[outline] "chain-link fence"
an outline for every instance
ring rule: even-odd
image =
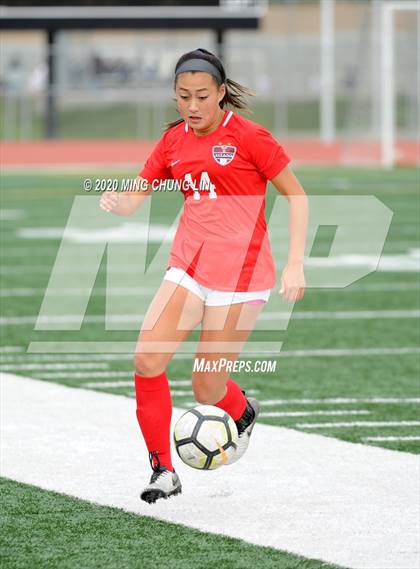
[[[176,117],[172,86],[174,64],[181,54],[197,47],[217,51],[214,32],[166,31],[139,31],[124,32],[59,32],[53,50],[57,138],[131,138],[154,139],[160,136],[164,123]],[[280,137],[320,137],[320,102],[322,94],[320,3],[293,2],[271,8],[266,18],[277,17],[280,24],[277,32],[266,26],[267,31],[230,31],[225,34],[224,62],[230,77],[254,90],[257,96],[250,101],[253,111],[250,118],[265,125]],[[333,55],[334,60],[335,136],[345,140],[379,140],[381,88],[380,78],[381,52],[380,18],[381,0],[362,2],[340,2],[336,3]],[[0,68],[2,140],[40,139],[44,137],[47,81],[47,49],[42,33],[7,33],[2,36]],[[395,24],[395,98],[397,137],[415,139],[418,127],[418,62],[416,13],[396,15]]]

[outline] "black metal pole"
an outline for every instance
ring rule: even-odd
[[[216,28],[218,29],[215,29],[216,35],[217,51],[216,55],[223,61],[224,55],[224,29],[220,28]]]
[[[46,103],[45,126],[45,132],[46,138],[51,139],[56,137],[56,112],[55,89],[55,81],[54,62],[55,54],[54,50],[56,30],[49,28],[47,30],[47,82]]]

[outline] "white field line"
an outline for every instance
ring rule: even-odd
[[[342,398],[298,399],[279,399],[263,400],[259,402],[264,406],[299,405],[316,405],[325,404],[329,405],[344,404],[416,404],[420,403],[420,398],[414,397],[405,397],[401,398],[391,397],[351,398]]]
[[[21,353],[15,354],[8,354],[4,355],[0,353],[0,363],[40,362],[51,362],[82,361],[86,360],[91,361],[127,361],[131,362],[133,357],[133,353],[122,354],[110,354],[106,353],[102,354],[89,354],[85,353],[77,354],[54,354],[48,353],[42,354],[24,352],[24,348],[20,348]]]
[[[114,378],[121,377],[128,378],[133,376],[132,372],[128,371],[105,371],[101,372],[45,372],[37,373],[37,377],[41,379],[83,379],[104,378]]]
[[[17,241],[13,246],[9,246],[5,242],[0,249],[0,254],[3,259],[12,259],[18,257],[28,258],[28,247],[26,242],[22,241]],[[386,255],[392,254],[403,255],[414,248],[417,244],[414,239],[394,240],[385,242]],[[31,258],[38,256],[42,257],[44,261],[47,255],[56,256],[59,249],[58,243],[56,246],[44,244],[42,248],[34,248],[31,252]],[[270,231],[270,235],[273,239],[274,236],[288,236],[288,230],[280,230],[282,231],[274,232]],[[358,285],[362,287],[366,285]]]
[[[60,370],[75,369],[109,369],[109,364],[105,363],[99,363],[84,362],[80,363],[58,363],[40,364],[36,363],[18,364],[9,364],[0,366],[0,371],[21,371],[30,370],[32,371],[50,369]]]
[[[325,257],[308,257],[305,261],[305,267],[313,268],[365,267],[375,271],[392,272],[420,272],[420,248],[410,248],[406,253],[396,254],[382,254],[378,260],[377,255],[363,254],[347,254]],[[84,231],[75,228],[66,230],[66,239],[73,243],[95,243],[120,242],[141,243],[160,242],[175,233],[170,226],[156,224],[152,225],[128,223],[117,229]],[[62,239],[64,232],[64,228],[45,228],[19,228],[16,233],[18,238],[39,239]],[[31,265],[27,264],[19,266],[11,265],[2,265],[1,270],[4,275],[23,274],[41,274],[50,272],[53,268],[49,263]],[[78,273],[86,273],[88,269],[75,262],[67,267],[60,268],[59,274]],[[138,268],[127,264],[122,264],[118,271],[121,274],[138,272]],[[286,235],[286,231],[270,231],[271,238],[280,237]],[[281,264],[277,263],[276,268],[282,268]]]
[[[365,348],[343,349],[287,350],[279,352],[276,356],[285,357],[330,357],[353,356],[398,355],[415,354],[420,353],[420,347],[401,347],[399,348]],[[17,355],[0,355],[0,362],[11,362],[28,361],[28,360],[36,362],[45,361],[82,361],[85,359],[92,361],[108,361],[131,361],[132,357],[131,352],[125,356],[118,354],[46,354],[24,353]]]
[[[263,400],[259,402],[265,407],[287,405],[352,404],[366,403],[377,404],[407,404],[420,403],[420,398],[366,398],[362,399],[354,398],[327,398],[325,399],[283,399]],[[63,363],[54,364],[50,363],[42,364],[32,363],[12,365],[6,365],[0,364],[0,371],[14,371],[54,369],[106,369],[109,365],[100,363],[77,362],[79,363]],[[132,372],[128,371],[70,372],[47,372],[36,375],[41,379],[65,379],[104,378],[108,377],[112,378],[121,377],[127,378],[131,377]],[[113,387],[123,387],[132,385],[132,381],[115,381],[113,382],[98,382],[87,383],[82,386],[88,388]],[[80,359],[83,355],[67,355],[57,356],[46,354],[35,356],[37,362],[40,359],[44,361],[69,359],[72,361]],[[101,356],[89,356],[85,359],[99,360],[103,359],[112,360],[121,360],[126,359],[112,354],[105,354]],[[172,380],[170,385],[189,385],[191,380]],[[266,417],[284,416],[276,412],[261,414]],[[15,356],[2,356],[1,361],[9,360]],[[6,348],[16,348],[10,346]],[[260,392],[254,390],[254,393]],[[321,414],[329,414],[324,412]]]
[[[334,320],[347,319],[365,319],[414,318],[420,317],[420,310],[379,310],[377,311],[318,311],[296,312],[292,314],[292,320],[319,320],[330,319]],[[29,325],[37,323],[45,325],[50,324],[60,324],[71,323],[80,321],[80,315],[70,315],[48,316],[26,316],[4,317],[0,317],[0,326],[15,325]],[[123,323],[134,323],[139,322],[144,318],[143,314],[122,314],[120,315],[88,315],[83,318],[83,323],[100,323],[104,322]],[[291,316],[289,312],[262,312],[259,317],[262,321],[283,320],[289,320]]]
[[[299,358],[304,357],[313,357],[372,356],[407,355],[420,354],[420,347],[402,347],[400,348],[383,348],[339,349],[299,350],[287,350],[274,354],[277,357],[295,357]],[[127,361],[133,356],[130,354],[125,355],[111,354],[93,355],[87,354],[78,354],[80,355],[70,354],[55,355],[47,354],[29,354],[24,356],[34,361],[71,361],[87,359],[94,361],[99,360]],[[0,362],[4,362],[17,361],[11,356],[0,356]],[[182,354],[175,354],[175,358],[182,356]],[[248,357],[252,356],[250,353]]]
[[[325,257],[308,257],[305,261],[305,266],[309,268],[316,268],[320,269],[337,268],[363,267],[378,272],[413,272],[418,273],[420,270],[420,249],[411,247],[407,253],[399,254],[382,254],[378,259],[377,255],[363,254],[347,254]],[[280,268],[278,262],[275,267]]]
[[[17,227],[15,234],[17,238],[34,240],[45,239],[61,239],[65,238],[65,241],[78,244],[91,244],[122,243],[127,244],[160,242],[165,239],[174,237],[176,231],[172,226],[168,225],[155,223],[151,224],[138,221],[128,220],[117,227],[111,228],[94,228],[90,229],[74,227],[67,227],[64,234],[64,227]],[[39,265],[41,269],[49,265]],[[128,263],[124,263],[128,267]]]
[[[318,416],[338,416],[345,415],[343,416],[352,415],[369,415],[371,411],[365,410],[318,410],[314,411],[302,411],[280,412],[276,411],[272,412],[261,412],[259,417],[295,417]]]
[[[0,271],[3,275],[7,276],[35,274],[36,275],[47,275],[52,273],[54,264],[53,259],[50,264],[42,266],[43,265],[0,265]],[[102,267],[98,269],[97,273],[125,274],[138,276],[140,279],[143,275],[143,271],[137,266],[133,265],[122,265],[120,266],[112,265],[106,269]],[[92,273],[92,271],[87,265],[85,266],[77,262],[77,259],[75,259],[70,265],[54,270],[54,274],[66,275],[69,274],[88,275]],[[160,268],[155,271],[151,269],[148,271],[149,275],[153,273],[156,275],[162,273],[163,278],[163,272]]]
[[[130,387],[134,385],[134,379],[131,381],[119,381],[91,382],[84,383],[80,386],[88,389],[103,388],[109,388]],[[191,386],[191,380],[169,380],[170,386]]]
[[[192,393],[192,389],[189,390],[185,390],[171,389],[171,395],[174,397],[191,397],[193,392]],[[134,390],[133,388],[133,392],[134,394]]]
[[[379,292],[377,291],[386,292],[415,290],[417,290],[420,288],[420,283],[415,283],[411,282],[409,283],[384,283],[370,284],[354,286],[351,285],[342,289],[331,289],[327,288],[321,289],[317,289],[317,291],[327,291],[336,290],[350,292]]]
[[[192,398],[193,394],[192,390],[185,390],[175,389],[171,387],[171,395],[173,398],[178,397],[188,397]],[[134,382],[133,384],[133,388],[130,390],[123,393],[121,394],[132,398],[136,396],[135,395]],[[198,406],[198,403],[193,404]],[[85,386],[80,386],[83,387]]]
[[[48,295],[48,296],[65,297],[89,296],[92,294],[95,296],[103,296],[107,295],[112,296],[118,296],[122,295],[127,296],[152,295],[157,291],[156,287],[115,287],[91,289],[79,287],[81,288],[60,288],[56,289],[48,288],[18,288],[0,289],[0,297],[8,298],[9,297],[34,297]]]
[[[308,319],[312,320],[325,319],[358,319],[377,319],[400,318],[416,318],[420,317],[420,310],[380,310],[350,311],[314,311],[294,312],[291,318],[298,320],[302,319],[304,320]],[[264,312],[259,315],[259,319],[264,320],[269,320],[286,319],[290,318],[290,314],[287,312]]]
[[[39,379],[67,379],[71,380],[76,379],[90,379],[96,377],[124,377],[126,378],[133,377],[133,373],[126,371],[106,371],[90,372],[77,371],[73,372],[50,372],[37,374]],[[94,389],[104,387],[129,387],[134,386],[134,378],[130,381],[102,381],[85,383],[78,387],[89,389]],[[170,386],[186,386],[191,385],[191,380],[184,379],[180,380],[169,380]],[[6,371],[3,367],[0,371]],[[67,368],[66,364],[63,368]]]
[[[135,342],[113,342],[109,341],[93,342],[86,341],[54,342],[39,342],[35,341],[30,343],[28,349],[31,353],[80,354],[100,354],[104,352],[127,355],[134,353],[135,347]],[[254,342],[246,345],[242,352],[242,358],[246,357],[248,360],[272,357],[278,357],[282,342]],[[197,345],[196,341],[192,340],[183,344],[180,351],[176,352],[172,357],[176,360],[187,360],[190,364],[193,351]],[[211,347],[208,342],[203,349],[211,352]],[[226,343],[226,350],[232,349],[232,343]]]
[[[2,476],[97,503],[220,534],[354,569],[418,569],[418,527],[419,513],[418,456],[372,446],[348,443],[330,437],[260,424],[255,428],[250,446],[242,462],[211,472],[198,472],[185,466],[174,455],[174,463],[183,483],[183,494],[175,499],[156,503],[153,508],[139,500],[138,493],[150,474],[146,450],[139,434],[133,399],[6,375],[2,384]],[[174,408],[173,422],[185,411]],[[252,525],[249,521],[249,503],[253,505]]]
[[[26,215],[26,211],[23,209],[2,209],[4,208],[0,209],[0,221],[12,221],[19,220],[23,219]]]
[[[420,436],[391,436],[387,437],[383,436],[374,436],[372,437],[366,437],[362,438],[362,441],[371,442],[376,442],[374,441],[382,442],[386,442],[413,441],[420,441]]]
[[[89,296],[92,294],[95,296],[117,296],[123,294],[126,296],[135,296],[152,294],[156,292],[156,288],[152,287],[116,287],[88,289],[80,287],[81,288],[62,288],[58,289],[36,288],[6,288],[0,289],[0,297],[6,298],[21,297],[34,297],[43,296],[48,292],[48,296],[68,297]],[[317,288],[315,292],[325,292],[329,293],[340,292],[384,292],[411,291],[420,289],[420,283],[383,283],[383,284],[359,286],[350,286],[343,288]]]
[[[402,347],[400,348],[366,348],[344,349],[331,349],[297,350],[281,351],[279,354],[280,357],[334,357],[351,356],[349,357],[358,356],[373,356],[377,355],[381,356],[392,355],[401,355],[416,354],[420,353],[420,347]]]
[[[416,236],[411,239],[387,241],[384,248],[387,251],[381,255],[386,259],[390,258],[392,264],[397,268],[402,260],[413,257],[420,249],[417,247]],[[18,257],[28,258],[28,247],[25,241],[15,241],[3,241],[0,251],[2,259],[12,259]],[[49,245],[44,243],[41,249],[36,247],[31,252],[31,258],[39,256],[45,261],[47,254],[55,258],[59,250],[59,241],[56,245]],[[288,236],[288,229],[270,231],[270,238]],[[48,228],[40,228],[45,236],[53,234],[62,235],[63,231],[62,227],[59,231],[52,227],[52,231]],[[337,264],[343,262],[343,257],[336,257],[331,260]],[[360,262],[360,257],[347,257],[352,265],[356,260]],[[325,259],[324,258],[314,258],[316,263],[320,259]],[[358,286],[365,286],[362,283]],[[12,242],[13,246],[8,244]],[[42,266],[48,266],[47,263]]]
[[[7,354],[14,353],[24,352],[24,347],[20,346],[1,346],[0,349],[0,354],[7,353]]]
[[[61,175],[72,175],[75,171],[80,172],[92,173],[96,171],[101,173],[106,172],[125,172],[133,171],[133,167],[139,169],[143,166],[140,162],[136,164],[128,162],[129,163],[110,163],[106,164],[94,163],[76,163],[29,165],[12,165],[2,166],[3,171],[9,175],[23,175],[30,176],[42,174],[43,175],[56,174],[57,172]],[[26,183],[26,189],[30,191],[30,186]]]
[[[171,395],[174,397],[187,397],[194,398],[192,390],[184,392],[180,390],[173,390],[171,387]],[[199,404],[195,401],[188,401],[186,402],[182,402],[183,407],[189,408],[197,406]],[[259,390],[255,390],[249,389],[251,390],[246,390],[247,395],[257,395],[259,392]],[[125,396],[132,397],[136,396],[134,390],[131,390],[124,393]]]
[[[68,323],[79,322],[80,316],[73,314],[68,315],[50,316],[46,317],[28,316],[4,317],[0,318],[0,326],[9,325],[28,325],[37,323],[45,325],[48,324],[64,324]],[[145,316],[141,314],[137,315],[130,315],[88,315],[83,318],[83,323],[101,323],[105,321],[110,322],[125,322],[129,323],[134,322],[140,322]]]
[[[29,274],[36,275],[49,275],[54,269],[54,273],[62,275],[71,274],[91,274],[92,270],[87,259],[83,259],[83,244],[78,252],[68,254],[67,263],[54,268],[56,260],[54,256],[50,257],[46,263],[39,263],[32,265],[22,263],[0,264],[0,272],[4,275],[25,275]],[[137,264],[130,264],[122,257],[120,262],[115,261],[109,267],[103,266],[99,266],[95,268],[95,272],[101,272],[138,275],[144,278],[143,269]],[[157,266],[149,268],[147,272],[149,277],[159,275],[163,276],[165,269]],[[99,243],[103,245],[107,243],[107,240],[103,238],[103,233],[99,232],[97,234],[100,240]],[[161,243],[161,236],[156,239],[152,239],[148,241]],[[136,242],[129,242],[132,247]]]
[[[65,379],[71,380],[78,379],[83,379],[104,378],[108,377],[113,378],[122,377],[127,379],[127,381],[97,382],[91,382],[85,383],[79,386],[88,389],[114,388],[125,387],[134,387],[133,371],[123,371],[83,372],[54,372],[38,373],[33,369],[39,379],[46,379],[50,380]],[[174,387],[191,386],[191,379],[189,380],[168,380],[171,387],[171,393],[175,396],[192,396],[192,390],[185,391],[173,389]],[[247,390],[248,394],[253,395],[258,394],[259,390],[252,390]],[[63,364],[63,369],[67,368],[69,364]],[[10,371],[4,369],[5,365],[0,371]],[[130,382],[127,378],[132,378]],[[87,367],[83,365],[80,367]],[[44,366],[48,368],[51,366]],[[94,368],[98,366],[91,366]],[[27,368],[30,370],[33,368]]]
[[[380,427],[397,427],[420,426],[420,421],[355,421],[353,422],[346,422],[324,423],[298,423],[294,425],[297,428],[311,429],[326,428],[326,429],[333,428],[346,428],[361,427],[365,428]]]
[[[174,389],[173,390],[171,386],[171,395],[175,397],[179,396],[180,397],[187,397],[194,398],[192,389],[188,391],[188,390],[183,391],[181,390]],[[195,401],[187,401],[182,403],[183,407],[190,408],[200,404]],[[258,395],[260,390],[251,389],[246,389],[246,395]],[[131,390],[124,393],[125,396],[134,397],[134,390]],[[85,386],[80,386],[83,387]]]

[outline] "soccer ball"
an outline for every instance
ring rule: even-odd
[[[228,463],[235,451],[238,438],[238,431],[235,423],[228,413],[217,407],[209,405],[199,405],[183,414],[176,424],[174,431],[174,439],[177,452],[181,459],[188,465],[194,468],[204,470],[212,470]]]

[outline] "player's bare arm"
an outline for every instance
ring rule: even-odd
[[[281,172],[270,180],[278,192],[282,194],[289,201],[289,247],[287,263],[282,273],[281,280],[281,288],[279,292],[285,300],[294,301],[301,300],[304,295],[304,289],[306,285],[304,274],[304,254],[308,220],[308,200],[305,192],[298,180],[292,171],[286,166]]]
[[[132,215],[142,204],[152,191],[152,187],[149,183],[146,190],[141,190],[134,192],[128,191],[124,192],[112,191],[103,193],[100,200],[100,208],[107,212],[111,212],[118,215],[125,216]],[[139,176],[140,182],[139,187],[142,187],[142,182],[148,182],[140,177]]]

